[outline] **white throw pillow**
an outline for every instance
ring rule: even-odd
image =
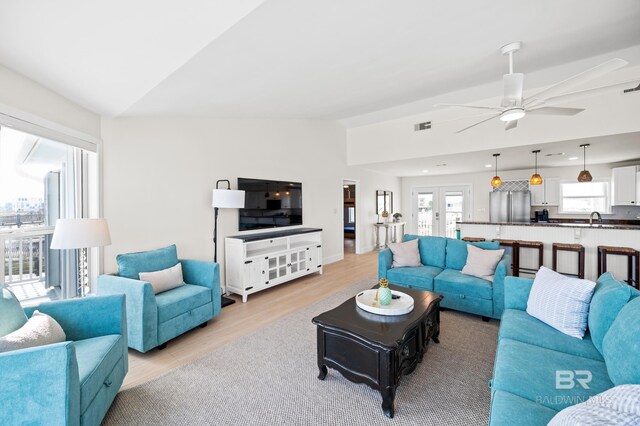
[[[477,247],[471,244],[467,244],[467,248],[468,254],[466,263],[461,272],[461,273],[481,278],[493,282],[493,277],[498,264],[502,258],[505,250],[504,249],[490,250]]]
[[[592,281],[564,276],[550,269],[542,266],[536,274],[529,297],[526,312],[530,315],[540,320],[554,328],[570,336],[582,339],[586,329],[590,303],[596,284]]]
[[[0,338],[0,353],[21,349],[63,342],[66,340],[66,336],[59,323],[51,317],[36,310],[28,321],[19,329],[5,336]]]
[[[418,238],[401,243],[392,243],[387,246],[391,251],[393,255],[393,259],[392,268],[401,267],[409,267],[422,266],[420,256],[418,245]]]
[[[173,267],[158,271],[150,272],[139,272],[139,279],[142,281],[149,282],[153,288],[154,293],[156,294],[179,287],[185,284],[184,282],[181,264],[180,262]]]
[[[566,408],[556,414],[548,424],[548,426],[606,426],[610,425],[625,426],[640,425],[640,385],[631,385],[627,384],[615,387],[590,398],[586,401]]]

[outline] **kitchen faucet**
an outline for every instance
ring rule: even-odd
[[[593,219],[594,215],[596,215],[598,219],[598,223],[602,223],[602,219],[601,215],[598,211],[594,211],[590,214],[590,218],[589,223],[591,226],[593,223]]]

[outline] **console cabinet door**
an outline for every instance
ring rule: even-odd
[[[242,284],[245,291],[247,291],[258,286],[260,286],[263,281],[262,279],[263,273],[262,263],[260,258],[253,258],[245,260],[243,271],[243,280]]]

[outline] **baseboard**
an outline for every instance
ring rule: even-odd
[[[374,250],[375,249],[375,245],[371,245],[371,246],[362,247],[361,250],[362,251],[358,254],[362,254],[370,252]]]
[[[326,257],[323,259],[323,265],[325,265],[336,262],[342,260],[343,260],[344,256],[340,254],[337,255]]]

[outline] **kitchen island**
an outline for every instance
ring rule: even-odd
[[[582,223],[498,222],[470,222],[459,222],[461,237],[480,237],[488,240],[499,239],[538,241],[544,243],[543,265],[552,268],[552,243],[576,243],[585,246],[585,279],[597,280],[597,246],[602,245],[611,246],[630,247],[640,251],[640,225],[634,224],[602,223]],[[607,261],[607,269],[614,274],[617,279],[627,279],[627,258],[619,256],[608,256]],[[577,273],[577,254],[569,252],[558,252],[558,272]],[[535,268],[537,264],[537,254],[532,250],[522,249],[520,257],[520,267]]]

